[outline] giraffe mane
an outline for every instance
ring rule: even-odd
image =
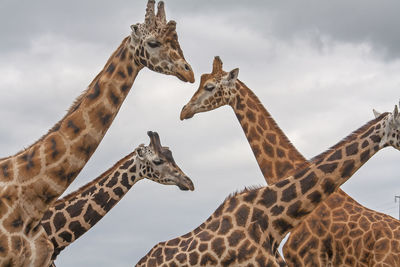
[[[253,191],[258,190],[266,186],[264,185],[252,185],[248,186],[245,186],[244,189],[238,190],[231,193],[225,198],[224,202],[229,199],[237,196],[238,195],[246,193]]]
[[[358,134],[364,132],[374,124],[389,114],[389,112],[385,112],[381,114],[376,118],[368,122],[356,130],[351,133],[336,144],[329,148],[324,152],[314,157],[309,161],[312,162],[317,162],[321,160],[334,150],[335,150],[339,147],[343,146],[343,144],[348,142],[354,140]]]

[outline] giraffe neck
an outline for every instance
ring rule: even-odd
[[[42,225],[54,246],[53,260],[66,247],[90,229],[118,203],[136,182],[147,177],[142,172],[142,167],[140,163],[136,158],[136,152],[133,152],[118,162],[110,169],[91,182],[70,194],[56,201],[52,207],[46,212],[41,222]]]
[[[10,201],[10,211],[19,209],[23,220],[31,220],[28,225],[30,229],[38,224],[44,213],[76,177],[94,152],[118,112],[136,77],[141,68],[133,61],[134,55],[129,46],[131,37],[127,37],[109,59],[103,69],[92,82],[84,93],[78,97],[63,119],[56,124],[50,131],[31,146],[13,156],[0,160],[0,184],[7,188],[14,197]]]
[[[241,81],[237,80],[236,85],[237,91],[236,96],[230,104],[234,111],[240,123],[266,181],[268,184],[272,184],[293,174],[294,170],[306,163],[306,159],[297,150],[277,124],[259,100],[257,96]]]
[[[327,198],[345,182],[366,162],[380,149],[379,143],[384,133],[383,127],[381,127],[381,121],[387,118],[388,112],[376,119],[371,121],[357,130],[334,146],[316,157],[312,160],[312,164],[298,171],[294,175],[271,186],[261,189],[259,203],[264,203],[271,215],[270,222],[274,229],[273,233],[278,233],[275,239],[279,244],[287,233],[303,221],[305,216],[314,210],[318,204]]]

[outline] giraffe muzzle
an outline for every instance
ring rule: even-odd
[[[194,191],[194,185],[190,178],[186,176],[180,176],[176,184],[179,188],[180,190],[185,191]]]
[[[181,62],[180,62],[175,73],[176,77],[181,80],[181,81],[186,82],[194,83],[195,81],[194,74],[192,69],[190,65],[185,61]]]
[[[182,109],[181,113],[180,114],[180,120],[183,120],[192,118],[194,116],[195,112],[192,111],[191,106],[192,105],[185,105]]]

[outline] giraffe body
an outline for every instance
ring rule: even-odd
[[[312,160],[313,163],[308,164],[297,170],[295,174],[272,185],[255,189],[250,189],[227,198],[221,206],[210,216],[208,220],[193,231],[181,237],[157,244],[147,255],[140,260],[137,266],[260,266],[278,266],[286,264],[277,255],[278,246],[287,233],[301,223],[303,219],[342,184],[346,181],[371,157],[379,150],[389,145],[400,150],[400,117],[396,107],[394,113],[384,113],[377,118],[369,122],[329,149]],[[384,267],[386,259],[382,258],[379,263]]]
[[[0,159],[0,211],[0,266],[48,266],[53,252],[52,244],[46,237],[46,233],[40,225],[40,221],[46,211],[76,177],[94,152],[114,119],[130,89],[138,73],[143,67],[147,67],[157,72],[176,76],[183,81],[194,81],[192,70],[185,60],[177,39],[174,21],[166,22],[163,3],[160,1],[157,15],[154,14],[154,0],[148,0],[145,23],[132,25],[132,34],[125,38],[119,47],[112,55],[101,72],[97,76],[82,95],[78,97],[63,119],[54,126],[49,132],[28,148],[12,156]]]
[[[393,266],[400,265],[399,249],[394,246],[383,252],[379,244],[386,243],[398,244],[399,237],[400,222],[392,217],[366,208],[361,205],[340,189],[338,189],[312,212],[291,234],[283,249],[285,259],[289,266],[326,266],[330,264],[334,266],[375,266],[376,261],[372,255],[391,255],[384,257],[395,259],[387,263],[394,262]],[[295,170],[307,162],[284,134],[253,92],[237,79],[234,85],[227,81],[228,73],[222,70],[222,61],[216,56],[211,74],[202,76],[202,80],[198,90],[186,106],[182,109],[181,119],[191,118],[195,113],[210,111],[222,105],[230,105],[234,111],[240,123],[265,178],[268,184],[272,184],[284,178],[293,174]],[[218,99],[218,91],[224,92],[220,95],[229,95],[229,98]],[[211,84],[216,86],[215,92],[207,92]],[[344,261],[346,257],[353,260]],[[346,229],[341,232],[337,229]]]

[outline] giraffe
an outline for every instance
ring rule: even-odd
[[[330,263],[334,266],[349,265],[341,261],[343,255],[352,256],[355,260],[351,266],[373,266],[374,259],[370,255],[379,254],[380,242],[390,242],[392,235],[388,237],[383,233],[394,233],[400,229],[400,222],[392,217],[369,209],[361,205],[340,189],[339,189],[323,202],[297,227],[293,230],[283,248],[285,259],[289,266],[326,266]],[[196,113],[209,111],[217,108],[222,105],[231,105],[240,123],[265,178],[268,184],[273,184],[282,179],[293,174],[300,165],[307,163],[305,159],[297,150],[281,130],[253,92],[237,79],[232,83],[223,79],[228,74],[222,70],[222,62],[219,57],[215,57],[211,74],[202,76],[201,84],[198,90],[183,109],[181,115],[181,119],[187,119],[193,117]],[[364,233],[356,238],[349,238],[348,233]],[[237,70],[232,70],[232,75],[237,76]],[[229,95],[229,98],[221,98],[220,95]],[[217,87],[210,92],[209,89],[213,86]],[[363,239],[369,242],[359,242]],[[395,250],[394,255],[399,251]],[[338,228],[343,230],[338,232]],[[400,261],[396,261],[399,266]]]
[[[277,251],[278,246],[284,236],[302,222],[305,216],[313,210],[341,184],[345,182],[356,170],[380,149],[390,144],[399,150],[400,142],[400,117],[396,106],[395,112],[382,114],[376,119],[368,123],[328,150],[304,165],[287,178],[267,187],[245,191],[228,198],[207,221],[191,232],[183,236],[158,244],[139,262],[138,266],[172,266],[176,265],[181,266],[189,265],[228,266],[285,266]],[[376,237],[377,243],[368,265],[359,264],[355,266],[396,266],[400,261],[400,227],[395,224],[393,220],[389,222],[384,217],[385,223],[393,225],[393,231],[389,228],[388,230],[375,233],[370,230],[367,222],[362,222],[361,231],[347,230],[348,236],[362,242],[373,242]],[[341,260],[347,265],[354,266],[355,256],[343,254]],[[343,236],[347,227],[343,224],[335,229],[334,234]],[[315,239],[306,243],[299,240],[299,246],[312,248],[316,243]],[[350,216],[354,217],[361,210],[356,207]],[[317,263],[311,263],[306,266],[321,266]],[[376,221],[383,217],[378,215],[372,219]],[[323,266],[340,266],[329,263]],[[266,260],[262,254],[269,255]],[[206,88],[203,82],[200,87]],[[229,73],[226,78],[232,77]],[[328,223],[323,219],[324,224]]]
[[[119,47],[111,56],[104,67],[88,87],[75,101],[64,117],[42,137],[32,145],[14,155],[0,159],[0,266],[44,266],[49,265],[53,251],[52,243],[48,240],[45,230],[40,226],[40,221],[44,214],[75,178],[87,162],[107,131],[120,108],[132,85],[139,71],[145,67],[157,72],[175,76],[185,82],[194,82],[194,75],[190,66],[185,60],[178,41],[175,21],[166,21],[163,1],[158,3],[158,13],[154,12],[155,0],[148,0],[144,23],[138,23],[131,26],[132,33],[123,40]]]
[[[167,241],[159,243],[152,248],[149,253],[140,260],[137,266],[286,266],[277,255],[278,246],[287,233],[297,226],[304,218],[351,176],[380,149],[391,146],[400,151],[400,116],[396,105],[394,111],[381,114],[358,129],[332,147],[316,157],[311,162],[296,170],[294,174],[272,185],[258,188],[248,189],[228,197],[207,220],[194,230],[180,237]],[[382,233],[392,235],[390,242],[380,242],[380,252],[372,256],[375,265],[384,266],[396,266],[400,258],[400,250],[395,256],[390,251],[392,247],[400,248],[400,229],[395,233]],[[350,263],[355,261],[354,257],[343,255],[343,262]],[[361,233],[352,233],[350,237],[355,237]]]
[[[149,131],[150,143],[148,146],[140,145],[131,153],[120,160],[112,167],[95,179],[77,190],[62,198],[57,200],[51,208],[44,214],[41,224],[45,230],[54,247],[53,261],[62,250],[89,230],[115,206],[136,182],[146,178],[161,184],[170,185],[176,185],[182,190],[194,190],[193,183],[176,164],[168,147],[162,147],[157,133]]]

